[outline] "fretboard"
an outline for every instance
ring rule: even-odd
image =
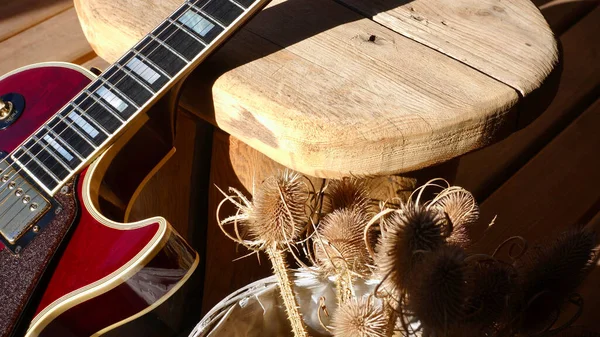
[[[269,0],[193,0],[185,3],[87,87],[12,153],[10,157],[16,166],[28,173],[51,196],[67,181],[107,147],[139,113],[145,110],[179,79],[200,62],[244,22],[266,4]]]

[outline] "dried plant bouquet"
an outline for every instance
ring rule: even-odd
[[[264,251],[271,261],[293,336],[383,337],[396,336],[419,336],[430,337],[453,336],[600,336],[572,325],[580,313],[583,301],[575,292],[596,258],[596,233],[582,229],[572,230],[551,239],[545,239],[530,247],[522,237],[510,237],[490,255],[473,251],[473,229],[479,225],[479,208],[473,195],[461,187],[451,186],[442,179],[433,180],[415,190],[407,200],[376,201],[371,198],[367,182],[353,178],[324,182],[318,190],[304,176],[286,170],[270,177],[256,188],[253,201],[234,189],[227,194],[217,210],[218,224],[228,237],[254,251]],[[288,254],[299,264],[302,277],[314,286],[308,296],[305,289],[297,289],[287,262]],[[220,219],[220,207],[227,202],[233,203],[237,209],[236,215]],[[560,317],[566,305],[573,305],[578,309],[572,317]],[[303,307],[299,304],[318,294],[318,305]],[[317,291],[331,286],[332,291]]]

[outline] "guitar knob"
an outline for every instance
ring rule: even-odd
[[[0,98],[0,120],[3,120],[9,117],[11,114],[13,110],[13,106],[12,102],[8,101],[5,101]]]

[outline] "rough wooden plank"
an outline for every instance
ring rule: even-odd
[[[600,1],[596,0],[581,0],[577,1],[567,0],[533,0],[533,2],[540,10],[546,19],[555,35],[560,36],[571,26],[596,7],[597,7]]]
[[[561,38],[563,49],[563,69],[557,95],[547,110],[530,125],[506,139],[485,149],[467,155],[461,158],[456,177],[456,183],[474,192],[481,201],[499,186],[543,147],[571,121],[598,97],[600,86],[600,64],[597,59],[600,52],[600,9],[599,7],[564,34]]]
[[[0,7],[2,11],[0,23],[0,42],[5,40],[60,13],[73,6],[72,0],[46,0],[42,3],[38,0],[20,0],[16,1],[3,1]]]
[[[597,175],[600,170],[600,158],[597,151],[600,140],[600,134],[597,129],[600,124],[600,100],[598,100],[538,154],[485,201],[481,206],[482,221],[487,224],[494,216],[498,215],[494,225],[487,230],[476,244],[474,250],[490,252],[501,242],[509,236],[520,235],[531,241],[562,231],[572,226],[586,224],[579,221],[591,210],[597,210],[600,199],[598,192]]]
[[[93,52],[90,46],[82,32],[74,9],[69,9],[37,25],[32,27],[21,33],[0,43],[0,50],[2,50],[2,56],[0,59],[0,74],[4,73],[23,66],[39,62],[56,61],[73,62],[86,56]]]
[[[558,50],[551,30],[538,9],[528,0],[415,0],[411,1],[397,0],[337,0],[346,4],[385,26],[403,35],[439,51],[515,88],[525,96],[540,86],[558,62]]]
[[[510,108],[519,99],[514,90],[442,54],[393,32],[330,0],[287,1],[277,0],[264,10],[214,57],[190,77],[198,79],[182,97],[184,108],[200,114],[226,131],[284,165],[310,175],[321,177],[338,177],[344,175],[378,175],[417,169],[434,164],[487,144],[506,126],[512,127],[516,116]],[[104,0],[78,1],[77,7],[87,34],[99,55],[112,60],[142,36],[144,24],[136,21],[152,21],[145,16],[124,14]],[[140,1],[128,2],[130,14],[148,4]],[[118,47],[118,54],[108,47],[100,48],[100,44],[111,44]],[[109,24],[124,32],[110,35]],[[371,35],[375,35],[375,41],[368,41]],[[208,104],[212,97],[215,105]]]
[[[302,2],[276,1],[258,16],[214,57],[198,70],[199,75],[189,79],[197,86],[208,72],[219,77],[213,85],[214,119],[216,125],[282,164],[307,174],[319,177],[339,177],[345,175],[380,175],[418,169],[453,157],[469,148],[474,149],[490,142],[490,138],[515,116],[508,111],[518,98],[513,90],[441,54],[392,32],[330,1],[311,0]],[[212,119],[212,112],[198,96],[199,87],[189,85],[194,91],[182,96],[183,105]],[[370,35],[376,36],[376,42],[369,41]]]

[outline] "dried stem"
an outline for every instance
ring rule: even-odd
[[[306,328],[299,311],[299,306],[296,300],[293,290],[292,282],[290,279],[286,261],[283,251],[279,250],[276,245],[272,245],[265,250],[272,264],[274,273],[279,281],[280,291],[291,326],[295,337],[309,337]]]

